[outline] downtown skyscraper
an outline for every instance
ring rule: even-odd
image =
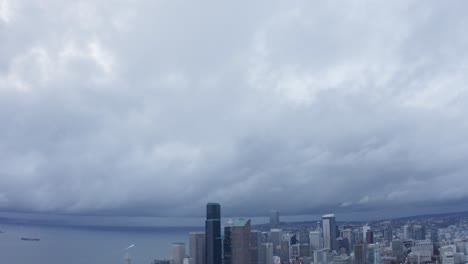
[[[277,228],[279,228],[280,224],[280,219],[279,212],[276,210],[272,210],[270,213],[270,229]]]
[[[205,246],[206,254],[206,264],[222,264],[222,249],[221,226],[221,222],[220,204],[216,203],[208,203],[207,206],[205,226],[205,238],[206,248]]]
[[[322,215],[323,236],[324,249],[325,248],[332,250],[338,250],[337,235],[337,229],[335,219],[335,215],[333,214]]]
[[[247,264],[251,263],[251,228],[250,219],[240,218],[233,221],[231,220],[225,228],[224,240],[223,244],[224,248],[224,264]]]
[[[193,232],[189,233],[189,254],[193,264],[205,264],[206,262],[206,253],[205,246],[206,248],[205,236],[206,236],[204,232]]]

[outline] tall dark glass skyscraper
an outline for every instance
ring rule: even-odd
[[[222,264],[222,247],[220,215],[220,204],[216,203],[207,203],[207,218],[205,223],[206,245],[206,264]]]

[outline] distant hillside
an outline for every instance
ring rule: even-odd
[[[398,221],[411,220],[416,220],[425,219],[438,218],[457,217],[468,217],[468,211],[465,211],[461,212],[442,213],[438,214],[429,214],[413,216],[404,217],[389,219],[392,220]]]
[[[380,221],[406,221],[413,220],[432,219],[443,218],[464,217],[468,217],[468,211],[461,212],[455,212],[435,214],[429,214],[410,216],[402,217],[387,219],[383,219]],[[282,227],[295,226],[312,226],[317,224],[317,220],[315,221],[309,221],[287,222],[281,222]],[[337,224],[363,224],[368,221],[337,221]],[[270,224],[260,224],[258,225],[253,225],[253,228],[264,229],[268,229]]]

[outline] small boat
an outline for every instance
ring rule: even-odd
[[[40,238],[35,238],[21,237],[21,240],[26,241],[40,241]]]

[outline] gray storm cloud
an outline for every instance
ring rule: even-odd
[[[139,215],[197,215],[205,202],[218,200],[229,214],[263,215],[272,207],[288,214],[318,213],[328,211],[396,210],[402,206],[413,205],[442,208],[452,204],[467,204],[468,110],[468,18],[465,13],[468,3],[461,1],[383,1],[379,2],[361,1],[232,1],[143,1],[136,3],[121,1],[36,1],[0,0],[0,209],[33,212]]]

